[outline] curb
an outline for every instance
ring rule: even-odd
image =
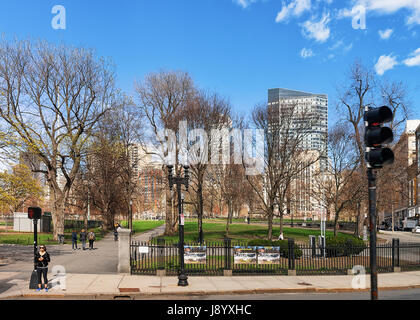
[[[206,292],[200,291],[180,292],[138,293],[131,292],[121,293],[88,293],[50,294],[35,294],[31,293],[27,294],[16,294],[0,298],[0,300],[11,300],[21,298],[55,299],[62,299],[68,297],[90,297],[101,298],[135,297],[148,297],[171,296],[177,296],[181,295],[186,296],[198,296],[221,295],[236,295],[255,294],[296,293],[334,293],[363,292],[370,292],[370,288],[363,289],[343,288],[292,288],[288,289],[284,288],[272,289],[254,289],[236,290],[216,291]],[[410,286],[387,287],[379,287],[377,291],[393,291],[398,290],[419,289],[420,285],[408,285]]]

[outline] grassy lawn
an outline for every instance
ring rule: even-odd
[[[133,221],[133,228],[134,233],[142,233],[156,228],[163,225],[166,222],[162,220],[158,221],[150,220],[146,220],[148,221]],[[127,221],[122,221],[121,224],[123,227],[127,227]]]
[[[267,227],[262,225],[232,224],[230,227],[229,236],[232,240],[239,241],[247,241],[255,239],[266,239],[267,233]],[[206,242],[219,242],[224,240],[226,223],[213,223],[203,222],[204,238]],[[320,235],[320,230],[308,229],[292,228],[284,227],[284,238],[293,238],[297,241],[302,242],[309,242],[309,235],[313,235],[317,236]],[[197,240],[198,234],[198,229],[197,222],[185,222],[185,242],[193,242]],[[178,241],[178,235],[171,236],[163,237],[168,241],[174,242]],[[275,226],[273,230],[274,239],[279,236],[279,227]],[[352,235],[344,233],[338,233],[338,237],[353,237]],[[326,231],[326,236],[333,236],[333,231]]]
[[[8,232],[0,232],[0,244],[13,244],[28,245],[33,244],[33,232],[22,233],[24,232],[18,233],[9,230]],[[57,241],[53,241],[53,233],[38,233],[38,243],[41,244],[41,243],[46,245],[51,244],[57,244]],[[105,235],[101,228],[96,228],[91,230],[95,231],[94,232],[96,237],[96,241],[101,240]],[[65,239],[64,243],[71,243],[71,233],[66,230],[65,235]]]

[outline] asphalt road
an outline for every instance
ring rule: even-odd
[[[378,238],[381,238],[386,240],[389,242],[391,242],[393,238],[399,239],[401,243],[402,242],[416,243],[420,243],[420,233],[416,233],[399,231],[393,231],[395,232],[389,231],[383,231],[382,229],[378,235]]]

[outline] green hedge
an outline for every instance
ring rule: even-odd
[[[259,239],[257,240],[252,240],[247,243],[248,246],[267,246],[280,247],[280,252],[281,256],[287,258],[289,257],[288,242],[287,240],[280,240],[274,241]],[[297,245],[295,243],[295,248],[294,252],[295,258],[299,259],[302,255],[302,251],[301,248]]]
[[[367,248],[364,242],[360,239],[355,237],[353,238],[331,237],[326,237],[326,252],[328,257],[334,257],[347,256],[356,255],[360,253]]]

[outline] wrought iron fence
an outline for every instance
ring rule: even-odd
[[[363,266],[368,273],[370,268],[369,249],[368,245],[353,245],[327,246],[323,247],[318,244],[297,244],[290,238],[286,246],[275,247],[259,246],[249,246],[244,243],[233,243],[228,239],[223,242],[206,243],[203,247],[196,243],[186,243],[185,246],[192,248],[199,248],[201,256],[197,261],[189,260],[185,262],[185,269],[188,275],[223,275],[225,270],[231,270],[233,275],[251,275],[255,274],[276,275],[287,275],[290,270],[299,275],[317,275],[346,274],[356,266]],[[154,275],[159,270],[166,270],[166,275],[177,275],[180,265],[178,244],[161,242],[131,242],[131,274],[145,274]],[[400,243],[398,239],[394,239],[391,243],[377,245],[377,264],[378,272],[392,272],[398,269],[405,271],[420,269],[420,243]]]

